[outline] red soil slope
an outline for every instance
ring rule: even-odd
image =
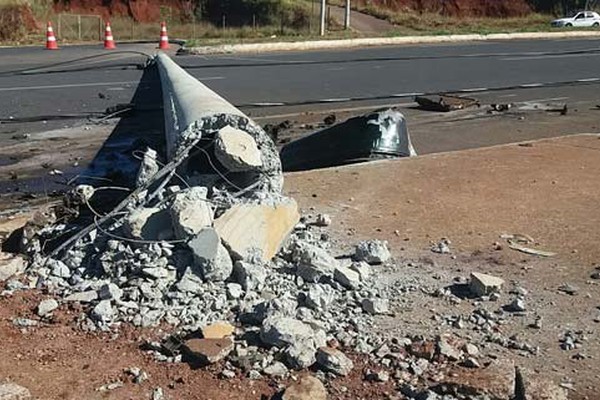
[[[530,13],[532,9],[527,0],[353,0],[363,5],[370,4],[399,11],[404,10],[414,10],[420,12],[437,12],[444,15],[464,17],[469,16],[481,16],[506,17],[521,16]]]

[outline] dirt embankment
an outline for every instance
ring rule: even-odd
[[[497,0],[355,0],[356,6],[366,6],[370,5],[397,11],[413,10],[419,12],[426,12],[439,13],[446,16],[469,17],[511,17],[522,16],[532,12],[532,8],[527,0],[505,0],[501,1]]]
[[[36,30],[40,28],[34,17],[31,9],[28,5],[22,4],[17,4],[11,5],[9,4],[0,6],[0,41],[8,41],[17,40],[28,32]]]
[[[439,13],[446,16],[469,17],[507,17],[522,16],[532,12],[532,8],[527,0],[379,0],[355,0],[356,6],[366,6],[370,5],[395,11],[413,10],[419,12]],[[161,10],[169,9],[169,17],[185,17],[193,14],[194,1],[184,0],[54,0],[54,8],[55,12],[68,12],[84,14],[97,14],[107,18],[114,16],[128,16],[139,22],[154,22],[166,16],[161,14]],[[221,4],[217,4],[217,14],[227,13],[226,8]],[[231,9],[229,15],[233,16],[235,10]],[[207,10],[209,15],[215,13]]]
[[[65,12],[81,14],[93,14],[100,15],[106,19],[115,16],[125,16],[133,18],[136,22],[155,22],[168,16],[169,18],[182,18],[189,14],[192,10],[190,1],[180,0],[55,0],[53,9],[57,12]],[[167,9],[168,15],[162,13]]]

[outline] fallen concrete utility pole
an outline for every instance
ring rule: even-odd
[[[163,53],[155,58],[160,75],[165,112],[166,164],[160,169],[156,163],[156,152],[149,148],[141,164],[136,189],[114,209],[85,226],[51,253],[51,258],[70,252],[70,248],[79,248],[90,236],[93,243],[97,234],[148,244],[165,241],[175,243],[194,243],[194,251],[207,252],[220,259],[243,259],[251,255],[267,261],[272,258],[299,218],[296,202],[282,195],[283,177],[280,160],[275,145],[261,127],[224,99],[191,76]],[[204,276],[214,275],[214,271],[203,271]],[[84,204],[90,200],[89,195]]]
[[[251,181],[270,191],[280,192],[283,184],[280,161],[275,147],[261,127],[223,98],[190,75],[166,55],[161,53],[156,58],[162,86],[165,115],[165,131],[167,147],[167,158],[171,159],[192,140],[201,138],[201,146],[214,144],[214,160],[208,160],[209,164],[218,161],[230,175],[236,186],[247,187]],[[207,160],[205,153],[204,162],[201,156],[194,161],[191,157],[181,169],[193,168],[196,172],[206,173],[206,170],[198,171]],[[210,165],[212,175],[222,173],[224,169]],[[228,156],[226,149],[228,147],[237,147],[236,153]],[[216,138],[215,134],[226,127],[232,128],[227,132],[222,133]],[[194,171],[187,171],[186,175],[193,175]]]

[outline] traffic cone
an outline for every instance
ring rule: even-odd
[[[47,24],[47,32],[46,49],[51,50],[57,50],[58,48],[57,42],[53,30],[52,25],[50,21],[48,21]]]
[[[169,44],[167,32],[166,24],[165,22],[161,22],[161,28],[159,46],[158,48],[164,50],[169,49]]]
[[[110,22],[106,22],[105,29],[104,49],[110,50],[111,49],[116,49],[116,47],[112,34],[111,25],[110,27]]]

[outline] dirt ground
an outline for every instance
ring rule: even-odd
[[[599,282],[590,280],[590,275],[599,264],[600,215],[596,212],[600,198],[600,182],[597,178],[600,171],[600,138],[596,135],[576,136],[405,159],[288,174],[286,181],[287,193],[297,199],[303,210],[314,213],[323,212],[331,214],[337,238],[344,241],[377,238],[387,240],[403,266],[398,272],[405,279],[441,287],[451,284],[453,277],[466,277],[470,271],[489,273],[528,290],[528,310],[525,316],[513,319],[504,329],[506,334],[540,346],[540,355],[532,356],[513,351],[500,353],[556,382],[574,382],[576,390],[570,393],[572,399],[595,399],[600,391],[597,381],[600,371],[596,360],[600,355],[597,324],[600,302]],[[473,304],[449,305],[426,297],[412,296],[398,301],[402,310],[395,320],[381,321],[380,330],[389,332],[398,331],[428,334],[449,330],[434,322],[447,315],[465,315]],[[557,252],[556,256],[545,259],[511,250],[499,235],[513,233],[527,234],[536,239],[535,248]],[[585,333],[587,340],[579,352],[584,354],[580,360],[576,352],[560,350],[559,339],[569,329]],[[450,239],[453,256],[435,254],[429,251],[432,244],[442,238]],[[575,297],[559,292],[557,288],[566,283],[576,286],[580,290]],[[544,328],[539,330],[528,329],[538,315],[544,319]]]
[[[482,148],[476,147],[554,136],[570,130],[582,132],[598,131],[597,112],[584,105],[582,112],[563,116],[541,112],[490,116],[483,110],[470,110],[446,114],[437,114],[406,108],[416,149],[424,156],[291,174],[286,175],[286,192],[297,200],[306,214],[329,213],[334,221],[328,230],[343,249],[362,239],[387,239],[396,261],[395,268],[382,274],[382,281],[396,282],[404,290],[392,302],[394,315],[381,317],[374,328],[389,336],[420,334],[427,337],[451,332],[462,340],[479,342],[486,358],[509,358],[540,376],[571,387],[570,399],[597,399],[600,349],[598,330],[600,295],[598,281],[590,280],[590,274],[600,263],[600,215],[597,211],[600,198],[600,140],[597,135],[582,135]],[[50,294],[35,290],[0,297],[0,381],[9,380],[27,386],[37,399],[128,399],[151,398],[152,390],[161,387],[169,399],[268,399],[289,383],[271,379],[252,381],[239,375],[231,381],[217,378],[224,365],[216,365],[207,370],[193,370],[186,364],[160,363],[140,349],[145,339],[158,340],[170,332],[170,328],[140,329],[124,326],[113,333],[86,333],[77,329],[74,322],[82,310],[62,306],[52,319],[32,328],[16,328],[11,321],[16,317],[36,319],[35,306]],[[25,222],[29,208],[51,201],[43,195],[53,188],[60,189],[67,178],[82,171],[73,164],[87,165],[116,125],[101,126],[84,125],[26,137],[2,135],[0,182],[2,188],[0,232],[5,235]],[[430,295],[434,290],[451,286],[455,277],[467,278],[471,271],[486,272],[506,279],[508,289],[517,285],[527,289],[527,312],[512,316],[503,327],[503,334],[540,347],[540,354],[534,355],[485,343],[478,332],[451,329],[440,322],[449,316],[468,316],[481,304],[466,299],[458,304]],[[362,378],[369,361],[354,356],[357,366],[350,377],[335,380],[328,388],[332,399],[389,398],[397,394],[392,384],[366,384]],[[317,129],[329,111],[259,119],[261,124],[292,120],[292,127],[280,134],[280,144]],[[507,233],[528,234],[537,240],[533,247],[558,253],[553,257],[544,259],[511,250],[499,235]],[[560,349],[560,340],[568,329],[586,337],[580,349],[567,351]],[[150,374],[150,380],[138,385],[123,370],[135,366]],[[430,251],[431,244],[448,237],[453,254],[438,255]],[[566,282],[579,288],[577,295],[566,295],[557,289]],[[335,111],[338,121],[367,110]],[[95,390],[118,380],[124,387],[106,391]],[[499,303],[483,304],[492,311],[511,299],[506,295]],[[542,330],[529,327],[538,316],[544,320]],[[54,168],[64,171],[64,175],[49,175]]]

